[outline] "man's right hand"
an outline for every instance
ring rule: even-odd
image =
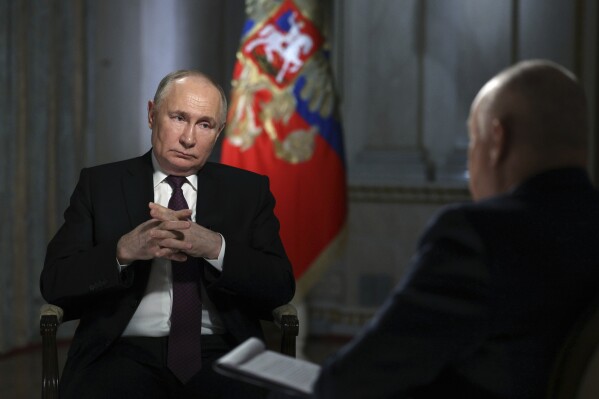
[[[119,263],[125,265],[137,260],[145,260],[160,257],[176,261],[186,261],[187,255],[177,250],[170,250],[160,246],[159,244],[163,239],[160,234],[152,233],[156,230],[164,230],[164,222],[156,219],[151,219],[141,224],[131,231],[120,238],[117,244],[117,259]],[[174,228],[167,229],[174,235],[177,231],[188,229],[191,224],[190,222],[185,222]],[[177,211],[180,213],[192,212],[184,209],[184,211]],[[181,215],[176,215],[183,218],[191,216]]]

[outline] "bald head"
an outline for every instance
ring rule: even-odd
[[[559,65],[549,61],[536,60],[521,62],[507,69],[499,74],[483,87],[476,99],[480,102],[479,123],[489,122],[489,119],[497,118],[508,127],[519,131],[523,142],[532,145],[536,151],[556,150],[560,151],[564,148],[579,149],[586,149],[587,132],[586,103],[584,92],[573,74]]]
[[[564,167],[585,167],[587,154],[587,126],[586,103],[584,92],[572,73],[558,64],[543,60],[534,60],[521,62],[501,72],[487,83],[479,92],[472,105],[470,120],[471,142],[476,134],[478,141],[488,145],[483,148],[488,154],[478,154],[480,159],[490,161],[489,168],[486,172],[494,175],[487,176],[496,186],[486,188],[484,196],[499,194],[533,175],[546,170]]]

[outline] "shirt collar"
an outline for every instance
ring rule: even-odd
[[[163,172],[152,150],[151,158],[154,170],[153,177],[153,185],[154,189],[169,176]],[[197,174],[193,174],[189,176],[186,176],[187,182],[192,186],[195,191],[197,191]]]

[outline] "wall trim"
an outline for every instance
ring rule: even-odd
[[[469,190],[465,187],[422,186],[393,186],[389,185],[385,186],[349,185],[349,198],[351,202],[380,203],[439,204],[444,204],[458,202],[469,201],[470,197]]]
[[[374,315],[378,308],[363,308],[355,307],[349,308],[337,306],[318,304],[310,304],[309,309],[309,335],[350,337],[358,333],[364,326]]]

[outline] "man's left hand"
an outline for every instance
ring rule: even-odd
[[[192,257],[201,257],[207,259],[217,259],[221,248],[222,242],[221,235],[196,223],[190,222],[189,218],[189,212],[175,211],[155,203],[150,203],[150,215],[155,219],[162,221],[160,228],[156,229],[152,232],[152,237],[160,240],[159,245],[162,247],[180,251]],[[182,230],[180,225],[184,220],[191,223],[191,227]]]

